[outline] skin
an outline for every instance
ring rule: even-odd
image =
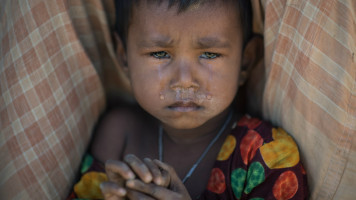
[[[252,63],[249,54],[249,50],[253,49],[253,45],[247,45],[243,53],[242,46],[242,34],[239,18],[234,5],[215,3],[201,4],[181,13],[177,13],[177,7],[167,8],[167,3],[158,4],[149,4],[143,1],[134,8],[130,26],[128,31],[127,50],[123,49],[122,42],[118,39],[118,60],[130,81],[135,98],[144,111],[140,110],[121,109],[110,113],[99,127],[98,132],[92,146],[92,154],[101,161],[106,162],[106,170],[110,182],[104,183],[101,188],[106,199],[121,199],[126,196],[131,199],[186,199],[197,196],[203,192],[207,182],[216,157],[230,129],[226,129],[190,178],[184,185],[181,180],[217,133],[226,119],[232,102],[241,83],[245,81],[248,72],[240,68],[248,69]],[[164,127],[164,163],[146,158],[158,158],[157,143],[159,123]],[[239,117],[235,114],[228,127]]]
[[[187,200],[191,199],[189,194],[186,188],[176,173],[174,168],[158,160],[153,161],[147,158],[144,159],[144,165],[141,160],[134,155],[130,154],[125,157],[126,162],[114,161],[108,161],[106,164],[106,169],[110,182],[105,182],[101,184],[101,189],[104,195],[105,199],[114,200],[124,199],[126,196],[130,199],[173,199],[177,200],[181,199]],[[120,187],[118,183],[122,180],[126,180],[125,185]],[[142,179],[135,179],[133,172],[134,172]],[[150,175],[150,179],[146,180],[148,176],[140,176],[142,175]],[[155,181],[151,182],[151,173],[154,180]],[[150,173],[144,172],[148,169]]]
[[[178,137],[192,133],[183,134],[181,130],[190,130],[204,126],[207,121],[218,117],[220,113],[228,108],[235,96],[237,91],[242,51],[242,39],[237,16],[233,8],[228,9],[225,5],[218,5],[214,6],[207,4],[191,10],[178,14],[176,9],[167,9],[167,5],[163,2],[159,7],[155,4],[147,4],[144,0],[134,11],[132,22],[128,34],[126,55],[122,55],[129,66],[124,68],[128,74],[134,95],[141,107],[165,125],[165,131],[180,132]],[[211,97],[211,100],[200,98],[201,102],[189,99],[183,103],[176,99],[177,92],[185,89],[192,90],[197,93]],[[165,96],[164,100],[159,99],[161,94]]]

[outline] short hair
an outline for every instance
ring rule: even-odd
[[[226,3],[230,1],[231,2],[236,4],[237,10],[240,17],[243,36],[243,46],[245,46],[252,36],[252,8],[250,0],[146,0],[150,3],[155,3],[159,4],[165,1],[169,1],[168,8],[173,7],[171,6],[178,5],[178,12],[182,12],[186,11],[190,7],[200,3],[217,1]],[[123,44],[124,49],[126,50],[126,43],[128,31],[130,25],[130,21],[132,17],[133,6],[139,3],[142,0],[115,0],[116,18],[115,26],[115,30],[118,34]]]

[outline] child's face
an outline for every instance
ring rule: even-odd
[[[242,56],[242,34],[240,22],[235,6],[218,3],[214,4],[209,3],[195,6],[177,14],[177,7],[167,8],[167,3],[158,4],[142,2],[135,7],[128,32],[127,49],[122,57],[127,63],[126,71],[128,72],[134,94],[139,104],[149,113],[170,127],[178,129],[187,129],[196,128],[217,116],[229,107],[235,96],[238,88],[238,80]]]

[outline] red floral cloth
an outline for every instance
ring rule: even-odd
[[[221,200],[240,199],[252,199],[256,200],[271,199],[283,200],[288,199],[294,199],[299,200],[308,198],[308,193],[306,173],[300,161],[298,147],[294,141],[283,129],[277,128],[273,128],[269,123],[253,118],[245,116],[237,123],[237,125],[227,137],[221,149],[214,166],[206,190],[199,199],[217,199]]]

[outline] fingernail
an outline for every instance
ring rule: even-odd
[[[131,172],[128,172],[128,179],[134,179],[135,178],[135,174]]]
[[[127,181],[126,182],[126,186],[132,188],[130,187],[134,187],[134,185],[135,185],[133,180],[129,180]]]
[[[145,176],[145,182],[148,183],[152,181],[153,177],[149,174]]]
[[[161,178],[157,178],[154,180],[155,184],[160,185],[162,184],[162,179]]]

